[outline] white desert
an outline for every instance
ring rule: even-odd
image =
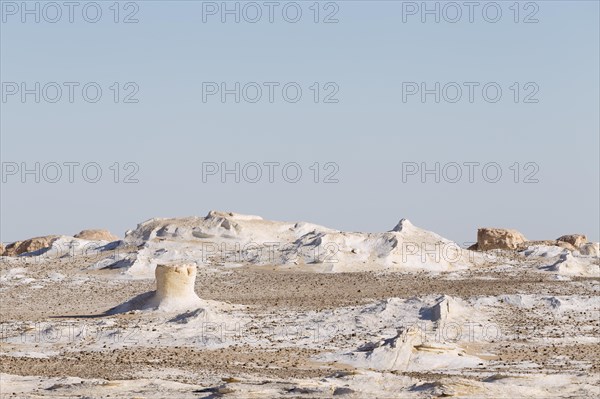
[[[206,217],[156,218],[143,222],[120,238],[105,230],[86,230],[72,236],[38,237],[1,245],[0,279],[2,338],[0,345],[0,385],[2,397],[223,398],[589,398],[600,397],[600,265],[597,242],[590,242],[583,232],[566,232],[562,237],[529,237],[509,227],[472,227],[478,242],[468,249],[404,219],[390,221],[391,230],[379,233],[345,232],[306,222],[282,222],[228,212],[212,211]]]

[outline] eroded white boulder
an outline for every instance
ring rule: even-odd
[[[600,276],[600,265],[585,259],[581,257],[577,257],[570,253],[560,254],[559,259],[553,264],[547,267],[547,270],[554,272],[560,275],[565,275],[589,277],[596,277]]]
[[[590,242],[585,244],[580,247],[579,252],[581,255],[590,256],[598,258],[600,255],[600,243],[596,242]]]

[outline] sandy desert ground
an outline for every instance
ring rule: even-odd
[[[115,243],[60,236],[48,248],[15,256],[0,257],[0,280],[2,340],[0,346],[1,398],[79,397],[142,398],[422,398],[445,397],[476,398],[600,398],[600,266],[597,243],[585,243],[579,248],[530,243],[513,250],[470,251],[404,220],[388,232],[376,234],[342,232],[307,223],[272,222],[249,216],[212,211],[206,218],[155,219],[142,223]],[[199,298],[167,303],[162,299],[152,302],[157,264],[190,266],[195,271],[195,292]]]

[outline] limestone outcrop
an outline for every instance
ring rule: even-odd
[[[556,240],[560,242],[564,242],[568,243],[577,248],[581,248],[580,247],[588,242],[588,240],[586,236],[582,234],[572,234],[568,235],[563,235]]]
[[[61,236],[55,235],[44,236],[31,238],[23,241],[19,241],[6,245],[2,252],[2,256],[17,256],[26,253],[36,251],[42,249],[51,247],[52,243],[57,240]]]
[[[527,240],[521,233],[514,229],[492,228],[479,228],[477,238],[477,250],[484,251],[496,249],[513,250],[517,249],[519,245],[527,241]]]
[[[92,241],[106,241],[113,242],[119,240],[120,238],[114,235],[107,230],[101,229],[90,229],[88,230],[84,230],[74,235],[75,238],[87,240]]]

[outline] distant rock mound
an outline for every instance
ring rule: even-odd
[[[27,253],[32,252],[51,247],[52,243],[61,237],[57,235],[47,235],[49,236],[44,236],[32,238],[23,241],[19,241],[6,245],[2,253],[2,256],[18,256]]]
[[[257,216],[243,215],[230,212],[210,211],[206,217],[165,218],[154,218],[137,225],[136,229],[127,231],[125,235],[125,242],[141,244],[144,242],[154,240],[184,240],[207,239],[215,237],[234,238],[238,238],[244,235],[242,228],[245,224],[249,233],[253,230],[259,231],[268,227],[272,227],[276,222],[265,221],[261,218]]]
[[[467,248],[471,250],[486,251],[495,249],[519,251],[524,251],[531,247],[555,246],[568,250],[572,252],[577,251],[585,255],[594,253],[594,243],[588,243],[586,235],[580,234],[572,234],[562,236],[555,240],[536,240],[534,241],[528,240],[518,231],[511,229],[489,228],[478,228],[477,243]]]
[[[87,229],[89,230],[84,230],[73,236],[76,238],[91,241],[104,241],[113,242],[119,240],[120,238],[114,235],[107,230],[101,229]]]
[[[580,247],[588,242],[588,240],[586,236],[582,234],[572,234],[568,235],[564,235],[558,238],[557,241],[561,242],[565,242],[570,244],[576,248],[580,248]]]
[[[486,251],[496,249],[513,250],[517,249],[519,245],[527,241],[525,237],[521,233],[514,229],[492,228],[479,228],[477,236],[477,249],[481,251]]]

